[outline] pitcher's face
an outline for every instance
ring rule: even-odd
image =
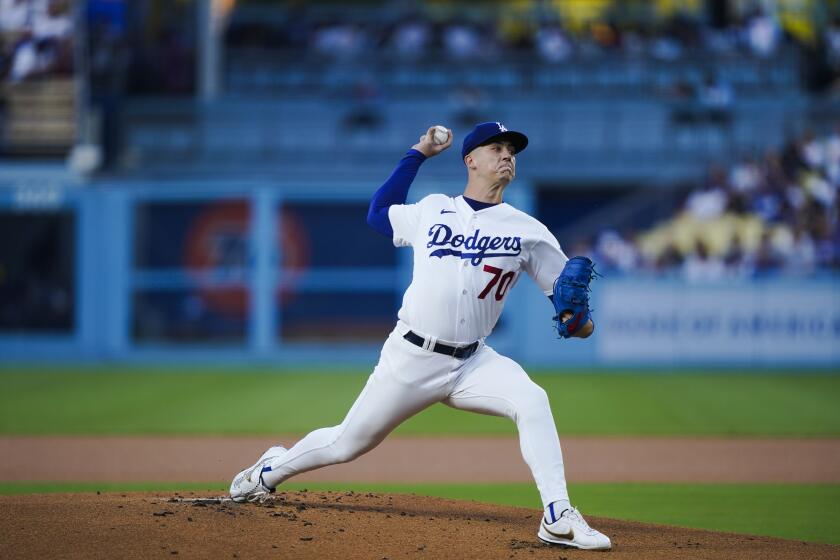
[[[509,183],[515,178],[516,168],[516,162],[515,147],[508,141],[496,141],[479,147],[472,151],[467,157],[472,159],[466,163],[480,177],[494,183],[500,182],[505,184]]]

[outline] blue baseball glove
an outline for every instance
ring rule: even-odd
[[[568,260],[559,276],[554,283],[552,299],[557,314],[553,319],[556,323],[558,334],[563,338],[569,338],[586,325],[590,318],[589,300],[590,284],[591,280],[598,275],[594,269],[594,264],[588,257],[577,256]]]

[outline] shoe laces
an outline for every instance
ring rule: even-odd
[[[268,461],[261,461],[254,466],[247,475],[247,479],[251,482],[256,482],[261,486],[266,487],[265,486],[262,480],[262,469]],[[253,476],[256,472],[258,476],[256,480],[253,479]]]
[[[561,519],[565,519],[589,533],[593,533],[596,531],[591,528],[580,513],[576,508],[572,507],[572,508],[565,510],[561,515]]]

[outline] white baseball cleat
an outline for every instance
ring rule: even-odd
[[[263,480],[263,473],[272,470],[268,463],[286,453],[287,449],[281,446],[273,446],[263,453],[255,464],[243,470],[234,477],[229,490],[232,501],[241,503],[261,501],[269,494],[274,492],[274,488],[267,487]]]
[[[537,536],[542,541],[551,544],[588,550],[609,550],[611,546],[610,538],[590,527],[579,512],[574,507],[563,511],[557,519],[553,522],[543,516]]]

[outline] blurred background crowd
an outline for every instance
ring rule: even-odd
[[[712,166],[707,174],[674,210],[674,215],[640,232],[620,232],[610,229],[600,232],[594,243],[579,245],[577,249],[593,255],[609,271],[628,273],[643,271],[661,274],[680,274],[690,281],[709,281],[777,274],[808,275],[820,270],[840,268],[837,190],[840,183],[840,129],[824,135],[807,134],[793,139],[780,150],[770,149],[759,158],[749,154],[730,166]]]
[[[3,39],[3,49],[0,53],[0,73],[4,80],[15,82],[49,76],[71,75],[73,67],[73,23],[69,0],[61,1],[41,1],[29,0],[25,2],[14,0],[3,0],[0,5],[0,29]]]
[[[237,14],[226,31],[224,40],[229,46],[281,49],[334,59],[362,57],[384,50],[391,56],[410,61],[429,56],[444,57],[451,60],[490,59],[506,54],[537,57],[547,63],[558,63],[575,56],[595,56],[606,51],[630,57],[678,58],[685,52],[727,53],[738,50],[762,57],[773,56],[786,37],[776,20],[765,13],[758,5],[730,19],[707,23],[678,12],[660,20],[643,20],[633,16],[646,7],[638,3],[611,3],[599,17],[588,21],[567,20],[561,3],[544,2],[512,2],[497,6],[444,5],[395,3],[343,17],[338,14],[316,14],[303,3],[291,6],[285,18],[273,21],[248,17],[247,13]]]

